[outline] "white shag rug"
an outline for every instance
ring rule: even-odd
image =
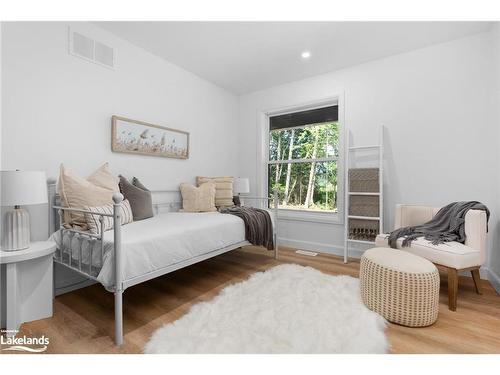
[[[255,273],[247,280],[224,288],[219,295],[209,302],[203,302],[193,306],[189,312],[178,320],[159,329],[154,333],[144,349],[145,353],[386,353],[390,347],[384,333],[386,322],[382,317],[366,308],[361,300],[359,289],[359,280],[349,276],[331,276],[309,267],[287,264],[274,267],[264,272]]]

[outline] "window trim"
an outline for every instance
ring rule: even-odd
[[[332,162],[338,162],[339,158],[337,157],[324,157],[320,158],[310,158],[292,159],[272,160],[268,160],[267,163],[268,165],[283,164],[306,163],[311,163]]]
[[[258,162],[256,175],[258,193],[263,196],[269,196],[267,183],[268,171],[268,165],[275,164],[300,162],[322,161],[322,159],[328,159],[328,161],[337,161],[338,174],[337,178],[338,190],[337,212],[333,213],[310,210],[279,209],[279,219],[284,220],[316,222],[314,223],[344,224],[344,182],[345,174],[344,157],[345,153],[344,149],[345,131],[344,106],[344,93],[340,93],[330,97],[312,101],[310,102],[291,105],[284,107],[259,111],[258,116],[258,133],[257,138],[260,142],[260,157],[257,158]],[[311,159],[295,159],[292,161],[269,161],[269,117],[277,115],[324,107],[333,105],[338,105],[339,147],[339,156],[335,157]]]

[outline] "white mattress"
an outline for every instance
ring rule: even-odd
[[[173,264],[245,241],[245,232],[243,220],[233,215],[216,213],[188,213],[177,212],[160,214],[152,218],[135,222],[122,226],[122,245],[121,249],[124,268],[124,281]],[[114,286],[113,245],[113,230],[104,233],[104,254],[102,266],[100,259],[100,243],[94,243],[92,253],[92,265],[96,268],[97,280],[108,289]],[[73,238],[69,248],[69,236],[64,235],[64,244],[66,249],[71,248],[73,261],[78,262],[80,252],[77,235]],[[82,263],[88,267],[91,243],[83,239],[82,246]],[[59,245],[61,239],[59,231],[53,234],[51,238]]]

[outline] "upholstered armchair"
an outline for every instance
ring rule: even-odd
[[[487,225],[486,212],[479,210],[469,210],[465,217],[466,244],[451,242],[435,245],[422,238],[413,241],[410,247],[402,247],[403,239],[399,239],[397,245],[398,249],[404,250],[427,259],[436,264],[447,268],[448,276],[448,291],[449,309],[455,311],[457,306],[458,272],[463,271],[470,271],[474,282],[476,292],[481,295],[479,269],[486,259],[486,243]],[[429,221],[438,212],[439,208],[426,206],[406,205],[397,205],[395,217],[395,229],[407,226],[419,225]],[[387,234],[379,234],[376,239],[376,247],[388,247]]]

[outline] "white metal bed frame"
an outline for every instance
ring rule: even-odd
[[[104,247],[103,235],[104,231],[104,217],[113,217],[113,253],[115,276],[115,283],[110,291],[114,293],[115,332],[115,345],[123,345],[123,293],[127,288],[191,265],[250,244],[247,240],[204,254],[128,279],[123,279],[123,264],[121,248],[121,231],[119,207],[123,199],[123,195],[119,193],[113,194],[113,214],[105,214],[79,209],[63,207],[58,205],[58,196],[56,192],[56,179],[49,179],[47,183],[49,195],[49,235],[55,232],[57,227],[61,232],[61,246],[56,250],[54,261],[80,274],[85,277],[99,282],[92,271],[92,256],[95,243],[100,243],[100,264],[103,265]],[[99,235],[94,234],[64,227],[62,218],[64,211],[84,213],[90,213],[99,217],[101,230]],[[274,223],[273,227],[274,257],[278,260],[277,230],[278,208],[279,203],[276,191],[273,197],[244,197],[244,199],[252,199],[265,202],[273,201],[273,209]],[[72,249],[66,249],[62,240],[65,235],[70,235],[70,245],[74,236],[78,239],[79,251],[78,261],[72,260]],[[162,206],[168,206],[169,211],[175,211],[175,206],[180,207],[181,202],[177,201],[154,203],[156,214]],[[89,248],[89,264],[82,264],[82,245],[84,240],[92,242]],[[153,193],[175,193],[179,195],[179,191],[166,190],[162,191],[153,191]]]

